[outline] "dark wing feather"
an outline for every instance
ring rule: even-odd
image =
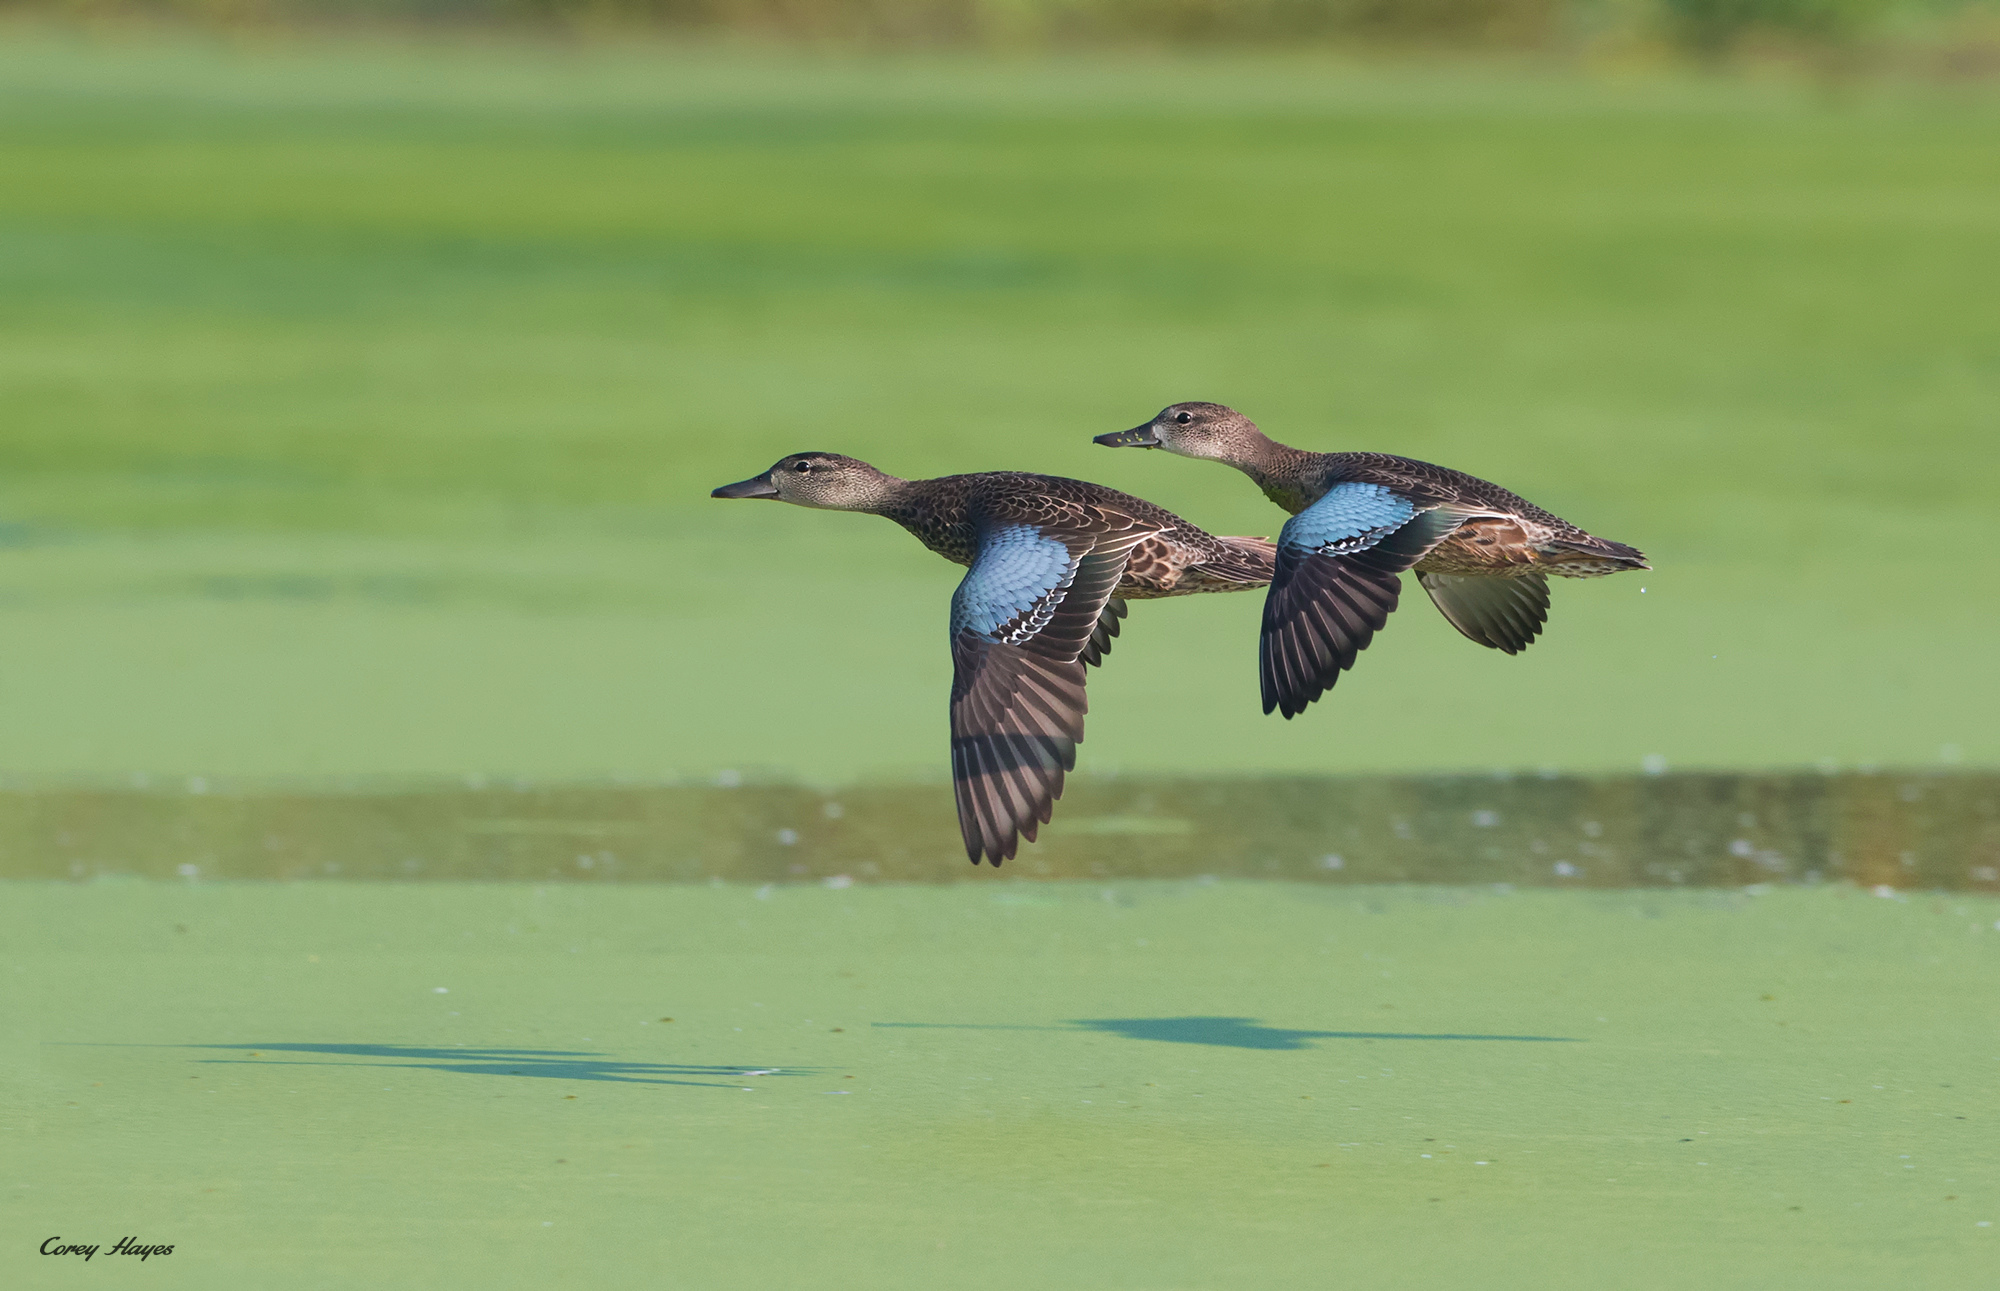
[[[1420,574],[1419,578],[1439,611],[1464,635],[1474,642],[1513,655],[1526,648],[1541,632],[1547,616],[1549,595],[1546,575],[1537,569],[1515,576]]]
[[[1265,605],[1260,643],[1260,680],[1264,712],[1280,711],[1289,720],[1334,686],[1340,672],[1349,668],[1398,606],[1399,576],[1462,522],[1458,515],[1440,510],[1390,509],[1365,496],[1359,508],[1349,501],[1343,514],[1333,507],[1315,517],[1316,503],[1287,524]],[[1385,523],[1369,525],[1378,515]]]
[[[1012,616],[985,629],[955,611],[983,571],[984,549],[955,599],[953,651],[954,681],[950,706],[953,774],[962,834],[970,860],[987,859],[996,865],[1016,854],[1020,838],[1035,840],[1039,826],[1049,820],[1084,732],[1086,658],[1102,659],[1123,606],[1111,598],[1136,536],[1097,550],[1090,536],[1060,537],[1069,554],[1069,567],[1058,584],[1036,595],[1014,594],[1023,603]],[[988,583],[1006,584],[1005,570],[988,576]]]
[[[1348,558],[1311,556],[1280,576],[1267,596],[1260,647],[1260,677],[1264,712],[1281,709],[1288,720],[1332,687],[1340,671],[1350,668],[1397,606],[1400,586],[1397,575]]]
[[[1093,666],[1101,666],[1104,656],[1110,652],[1112,640],[1120,634],[1119,620],[1127,615],[1127,604],[1123,599],[1114,597],[1108,601],[1100,615],[1082,654],[1084,662]]]

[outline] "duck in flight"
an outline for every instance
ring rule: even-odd
[[[958,815],[968,857],[998,865],[1048,821],[1083,735],[1086,665],[1101,665],[1130,600],[1260,588],[1270,583],[1275,563],[1275,547],[1268,539],[1215,536],[1142,499],[1083,481],[1018,472],[993,472],[917,480],[898,479],[851,457],[810,451],[787,456],[761,475],[713,490],[711,497],[768,499],[817,508],[866,512],[892,519],[945,559],[969,568],[951,599],[950,640],[954,672],[950,700],[951,756]]]
[[[1456,470],[1384,453],[1313,453],[1274,442],[1246,417],[1222,404],[1189,402],[1172,404],[1143,426],[1094,438],[1102,446],[1151,448],[1222,462],[1243,472],[1292,517],[1283,527],[1264,609],[1259,656],[1263,710],[1294,717],[1333,686],[1398,605],[1401,571],[1413,569],[1433,602],[1455,628],[1476,643],[1513,654],[1527,647],[1543,629],[1548,607],[1547,576],[1588,577],[1649,568],[1640,550],[1592,535],[1498,486]]]

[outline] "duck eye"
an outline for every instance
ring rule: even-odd
[[[793,468],[796,472],[803,473],[808,472],[811,468],[811,464],[807,462],[802,461],[794,464]]]
[[[1176,415],[1175,419],[1178,423],[1183,425],[1191,423],[1193,419],[1191,413],[1183,411]]]

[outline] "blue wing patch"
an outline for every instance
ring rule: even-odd
[[[1417,505],[1383,485],[1357,482],[1337,484],[1310,506],[1290,519],[1282,528],[1278,544],[1282,553],[1295,559],[1314,554],[1336,555],[1368,548],[1409,521],[1419,511]]]
[[[1058,602],[1050,595],[1073,580],[1078,558],[1063,541],[1029,525],[1010,525],[990,530],[983,535],[975,561],[952,598],[951,633],[954,638],[968,631],[990,642],[1027,640],[1044,626]]]

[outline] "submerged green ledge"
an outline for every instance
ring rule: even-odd
[[[2000,891],[2000,777],[1988,772],[1799,774],[1681,773],[1614,777],[1478,776],[1187,778],[1148,776],[1073,779],[1052,824],[1000,876],[1044,879],[1233,876],[1338,883],[1496,883],[1592,887],[1717,886],[1846,880],[1868,886]],[[948,786],[879,783],[829,791],[785,784],[416,784],[359,790],[223,788],[195,779],[168,789],[65,787],[0,789],[0,878],[379,879],[792,883],[943,882],[986,877],[963,861]]]

